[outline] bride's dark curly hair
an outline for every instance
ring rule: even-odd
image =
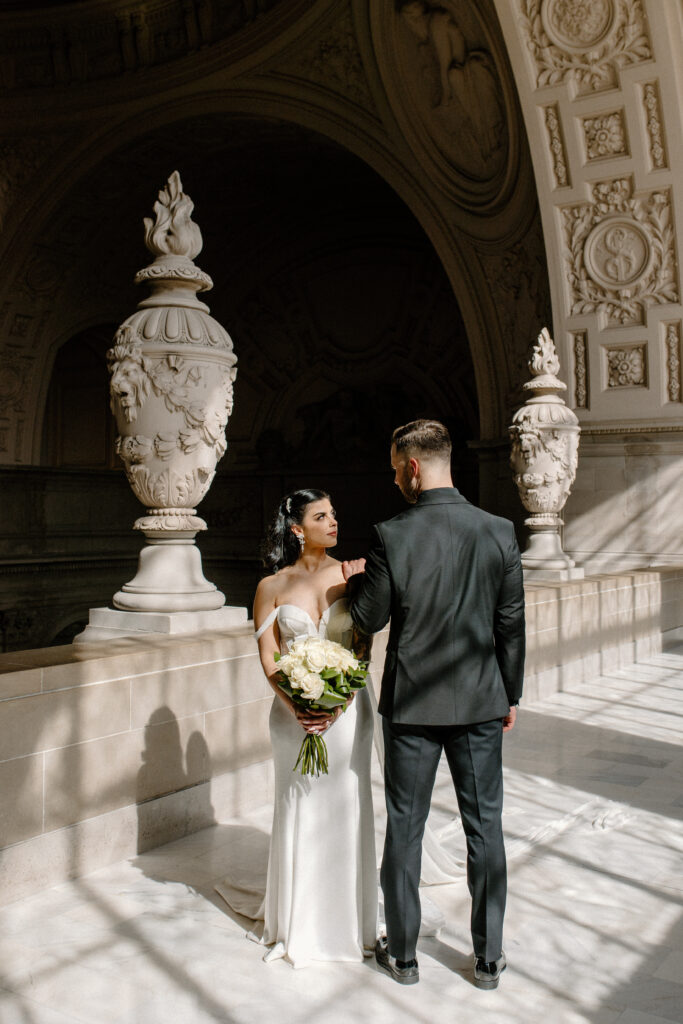
[[[292,529],[292,525],[301,523],[308,505],[312,503],[330,497],[327,492],[315,489],[300,489],[283,497],[269,526],[261,551],[264,565],[272,572],[295,563],[300,555],[300,545]]]

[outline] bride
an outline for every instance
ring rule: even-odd
[[[345,707],[328,714],[299,709],[277,685],[278,669],[273,655],[286,652],[292,639],[303,634],[331,639],[351,648],[353,626],[344,595],[346,588],[340,563],[327,552],[337,544],[337,520],[328,495],[320,490],[295,490],[281,501],[267,537],[265,560],[273,574],[260,581],[254,601],[254,620],[261,664],[275,695],[270,716],[270,730],[275,772],[275,800],[264,908],[264,942],[272,947],[264,959],[286,958],[296,968],[314,961],[356,961],[373,954],[377,933],[377,885],[371,783],[373,712],[369,691],[363,688]],[[324,735],[329,757],[329,774],[313,777],[293,772],[304,732]]]

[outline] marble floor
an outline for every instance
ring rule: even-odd
[[[283,960],[264,965],[259,947],[244,938],[249,923],[232,915],[212,887],[239,860],[262,872],[267,850],[269,813],[266,807],[241,820],[227,821],[139,857],[44,892],[0,910],[0,1024],[191,1024],[272,1021],[284,1024],[457,1021],[461,1024],[662,1024],[683,1020],[683,645],[640,664],[618,670],[522,710],[516,728],[505,741],[506,800],[505,821],[509,861],[509,899],[505,938],[509,965],[496,992],[481,992],[472,985],[467,896],[464,880],[423,890],[427,909],[446,918],[440,936],[419,941],[420,985],[403,989],[377,970],[371,960],[355,965],[326,965],[294,971]],[[440,772],[430,825],[454,860],[462,860],[463,846],[447,772]],[[379,837],[383,826],[379,772],[375,780]]]

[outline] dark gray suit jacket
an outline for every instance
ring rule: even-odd
[[[358,627],[366,633],[375,633],[391,622],[378,711],[394,723],[422,725],[466,724],[504,717],[521,696],[525,648],[524,596],[521,560],[511,521],[488,514],[469,503],[455,488],[439,488],[423,491],[417,502],[392,519],[376,525],[364,575],[353,578],[357,588],[351,598],[351,614]]]

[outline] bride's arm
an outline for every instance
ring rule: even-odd
[[[275,659],[275,654],[279,652],[279,631],[276,616],[271,623],[258,638],[259,655],[262,667],[268,681],[275,693],[294,715],[296,710],[291,698],[279,687],[277,682],[279,673]],[[275,610],[275,596],[270,585],[270,580],[261,580],[257,588],[254,602],[253,613],[254,627],[257,632],[265,621]]]

